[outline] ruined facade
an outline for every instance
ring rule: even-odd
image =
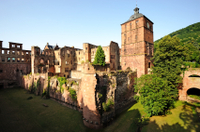
[[[43,95],[44,93],[62,104],[80,111],[83,113],[83,121],[85,125],[91,128],[100,128],[115,117],[115,115],[121,112],[128,106],[134,102],[133,96],[134,94],[134,78],[139,77],[143,74],[147,74],[149,69],[152,65],[151,59],[153,55],[153,23],[143,15],[139,13],[139,8],[135,8],[135,13],[129,20],[121,25],[122,29],[122,46],[121,50],[116,42],[111,41],[109,45],[101,48],[104,50],[106,66],[92,65],[98,46],[93,44],[87,43],[83,43],[83,49],[79,49],[74,47],[63,46],[65,47],[53,46],[48,44],[42,49],[37,46],[32,46],[30,51],[26,50],[22,50],[22,44],[10,43],[10,49],[2,48],[2,41],[0,44],[1,53],[0,66],[0,75],[1,79],[0,84],[6,88],[8,84],[4,84],[9,81],[9,79],[15,82],[29,91],[37,95]],[[64,77],[65,83],[61,84],[60,77]]]
[[[147,17],[140,13],[139,12],[139,8],[136,7],[134,10],[134,15],[131,16],[129,20],[122,24],[121,25],[121,64],[122,70],[124,70],[128,67],[129,67],[133,70],[137,70],[138,77],[139,77],[143,74],[147,74],[153,64],[151,59],[153,56],[153,51],[154,47],[153,40],[153,22],[147,18]]]
[[[44,50],[42,50],[38,47],[36,46],[32,46],[31,51],[32,56],[31,57],[31,61],[32,73],[47,73],[50,75],[58,75],[64,77],[71,77],[71,71],[73,70],[77,71],[81,71],[82,67],[81,63],[82,64],[86,62],[93,62],[97,49],[98,46],[87,43],[83,43],[83,49],[79,49],[72,47],[67,47],[67,46],[60,48],[57,46],[55,47],[48,44],[45,46]],[[107,46],[103,47],[104,52],[105,56],[105,60],[106,64],[108,64],[110,69],[112,70],[116,70],[119,68],[120,64],[119,60],[120,58],[119,53],[119,49],[118,44],[112,41],[111,41],[109,46]]]
[[[9,42],[9,48],[3,48],[2,46],[2,42],[4,41],[0,41],[0,88],[9,88],[15,86],[17,86],[17,84],[19,77],[20,74],[26,74],[30,73],[31,69],[31,51],[29,50],[23,50],[22,48],[22,44],[18,43]]]

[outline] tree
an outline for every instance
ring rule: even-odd
[[[181,45],[179,40],[180,39],[175,36],[173,37],[167,36],[165,36],[160,42],[159,40],[158,46],[153,58],[154,60],[153,74],[156,74],[158,77],[163,78],[167,80],[168,84],[171,88],[170,93],[171,93],[171,97],[175,99],[178,97],[178,92],[177,88],[178,84],[182,82],[182,77],[179,75],[182,73],[182,69],[181,68],[184,63],[184,59],[185,59],[187,55],[186,51],[186,47]]]
[[[98,46],[97,51],[95,55],[94,62],[93,63],[94,65],[98,65],[105,66],[105,55],[103,50],[101,46]]]
[[[169,109],[174,107],[174,103],[178,96],[178,84],[182,82],[182,77],[179,75],[183,72],[181,68],[187,55],[186,51],[186,47],[181,45],[179,40],[176,36],[172,37],[166,35],[163,39],[158,42],[157,46],[156,51],[153,58],[154,60],[154,66],[152,69],[152,75],[144,75],[139,78],[135,87],[135,91],[139,91],[140,96],[140,100],[149,116],[161,114],[163,114]]]
[[[145,111],[148,115],[149,116],[155,115],[162,114],[166,113],[168,106],[173,100],[170,96],[170,86],[168,86],[167,80],[161,78],[154,74],[146,74],[148,75],[143,75],[138,79],[137,80],[137,84],[135,87],[135,91],[137,92],[139,91],[140,96],[139,96],[141,103],[143,106],[145,110]]]

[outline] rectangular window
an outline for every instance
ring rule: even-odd
[[[2,73],[4,71],[0,69],[0,73]]]
[[[68,54],[68,57],[70,57],[70,54]]]
[[[5,58],[2,58],[2,62],[5,62]]]
[[[15,45],[12,45],[12,48],[15,48]]]
[[[20,51],[17,51],[17,55],[20,55]]]
[[[22,57],[21,62],[24,62],[24,58],[23,59]]]
[[[10,58],[8,56],[7,61],[8,62],[10,62]]]
[[[17,62],[20,62],[20,58],[17,58]]]
[[[12,51],[12,54],[15,54],[15,51]]]
[[[20,45],[17,45],[17,48],[20,48]]]
[[[4,54],[4,50],[2,50],[2,54]]]
[[[65,67],[65,72],[68,72],[69,70],[68,66],[66,69]]]
[[[12,58],[12,62],[15,62],[15,58]]]

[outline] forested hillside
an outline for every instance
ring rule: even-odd
[[[200,22],[193,24],[187,27],[174,32],[170,34],[168,34],[172,37],[176,35],[179,39],[180,37],[180,41],[183,43],[189,43],[187,42],[191,43],[189,42],[198,43],[200,46]],[[154,43],[155,45],[163,38],[156,40]]]
[[[200,22],[193,24],[187,27],[174,32],[168,35],[172,37],[174,36],[178,37],[180,40],[180,45],[181,45],[186,49],[187,53],[187,55],[185,59],[184,57],[185,65],[187,66],[195,68],[200,67]],[[156,51],[158,47],[159,42],[162,38],[160,39],[155,41],[154,44],[154,51]]]

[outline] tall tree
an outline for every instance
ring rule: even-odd
[[[98,65],[105,66],[105,55],[103,50],[101,46],[98,46],[95,56],[93,64],[96,65]]]
[[[157,46],[158,46],[153,58],[154,60],[153,74],[155,74],[159,77],[166,79],[168,82],[168,84],[171,88],[171,97],[173,98],[177,98],[178,94],[177,86],[182,80],[181,76],[180,75],[182,72],[181,66],[184,64],[184,57],[185,59],[187,55],[186,51],[186,47],[182,46],[180,43],[179,38],[175,37],[177,36],[172,37],[168,36],[166,36],[160,41],[159,42]]]
[[[174,107],[174,101],[177,99],[178,95],[178,90],[177,88],[179,83],[181,83],[182,79],[183,78],[179,75],[183,72],[181,68],[184,63],[184,59],[187,55],[186,51],[186,47],[181,45],[179,39],[176,37],[165,36],[157,45],[157,48],[153,58],[154,60],[154,66],[152,71],[153,75],[144,75],[139,78],[135,87],[136,92],[139,91],[140,95],[140,100],[149,116],[161,114],[165,113],[170,108]]]

